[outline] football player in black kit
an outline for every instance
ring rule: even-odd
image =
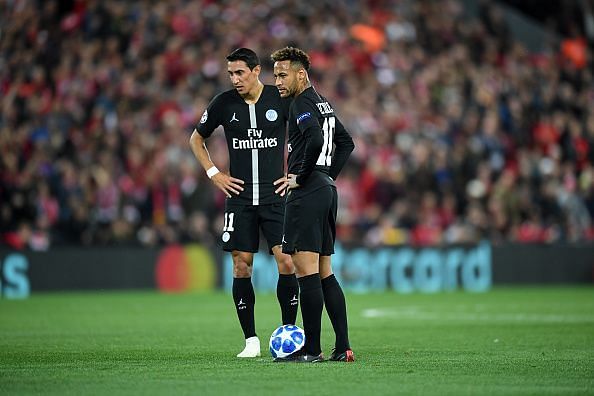
[[[222,238],[224,251],[231,251],[233,263],[233,282],[232,291],[237,313],[246,341],[245,349],[236,356],[243,358],[260,356],[260,342],[255,331],[254,307],[255,296],[251,278],[254,253],[258,251],[260,229],[267,240],[269,252],[273,254],[278,266],[279,276],[277,287],[277,295],[281,309],[283,324],[295,324],[297,314],[299,290],[291,257],[283,253],[281,247],[284,210],[284,200],[275,191],[274,181],[284,175],[284,155],[287,115],[289,100],[281,98],[277,89],[273,86],[263,84],[259,79],[261,68],[258,57],[254,51],[246,48],[239,48],[227,56],[228,72],[233,88],[214,97],[203,114],[199,124],[193,132],[190,139],[191,149],[213,183],[226,194],[226,198]],[[219,125],[223,127],[229,151],[229,174],[218,170],[211,159],[205,144],[206,140]]]
[[[321,318],[324,303],[336,335],[335,348],[328,360],[354,362],[354,356],[349,343],[345,297],[339,284],[332,271],[331,262],[336,232],[337,193],[334,181],[343,167],[354,147],[352,139],[339,120],[329,102],[311,86],[308,76],[310,64],[309,56],[298,48],[286,47],[273,53],[275,84],[282,97],[293,97],[289,112],[289,142],[288,175],[276,181],[277,193],[287,195],[286,200],[282,250],[292,256],[300,288],[300,300],[305,336],[305,345],[303,349],[285,358],[276,358],[275,361],[304,362],[319,362],[324,360],[320,346]]]

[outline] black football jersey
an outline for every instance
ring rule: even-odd
[[[354,148],[352,138],[339,120],[329,102],[322,96],[317,93],[313,87],[309,87],[296,97],[290,106],[288,127],[289,135],[288,173],[297,174],[297,181],[301,187],[293,192],[297,193],[300,189],[304,193],[312,191],[324,185],[334,185],[334,181]],[[307,147],[309,142],[318,141],[321,145],[321,152]]]
[[[230,199],[242,204],[260,205],[282,202],[282,198],[274,193],[275,187],[272,183],[284,175],[284,149],[286,141],[286,128],[289,100],[281,98],[276,87],[266,84],[256,104],[247,104],[235,89],[226,91],[214,97],[203,114],[197,129],[204,138],[208,138],[219,125],[223,126],[229,152],[230,166],[230,175],[244,181],[243,190],[239,195],[233,195]]]

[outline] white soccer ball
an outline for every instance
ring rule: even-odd
[[[271,354],[274,358],[279,357],[285,357],[292,353],[301,349],[305,343],[305,335],[303,330],[299,327],[295,325],[283,325],[274,330],[270,338],[269,347]]]

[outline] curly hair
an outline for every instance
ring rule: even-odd
[[[291,63],[291,65],[299,64],[301,66],[307,71],[309,70],[311,64],[310,59],[307,53],[302,50],[298,48],[292,47],[286,47],[276,51],[271,54],[271,58],[273,62],[284,61],[289,60]]]

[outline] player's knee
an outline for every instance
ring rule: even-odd
[[[295,268],[292,260],[290,255],[282,254],[284,255],[279,255],[281,256],[277,258],[277,262],[278,270],[280,274],[292,274],[295,272]]]
[[[252,273],[252,267],[245,262],[243,261],[239,261],[241,262],[234,262],[233,269],[233,276],[236,278],[244,278],[251,277]]]
[[[234,254],[233,257],[233,276],[236,278],[244,278],[251,277],[252,273],[252,261],[250,255]]]

